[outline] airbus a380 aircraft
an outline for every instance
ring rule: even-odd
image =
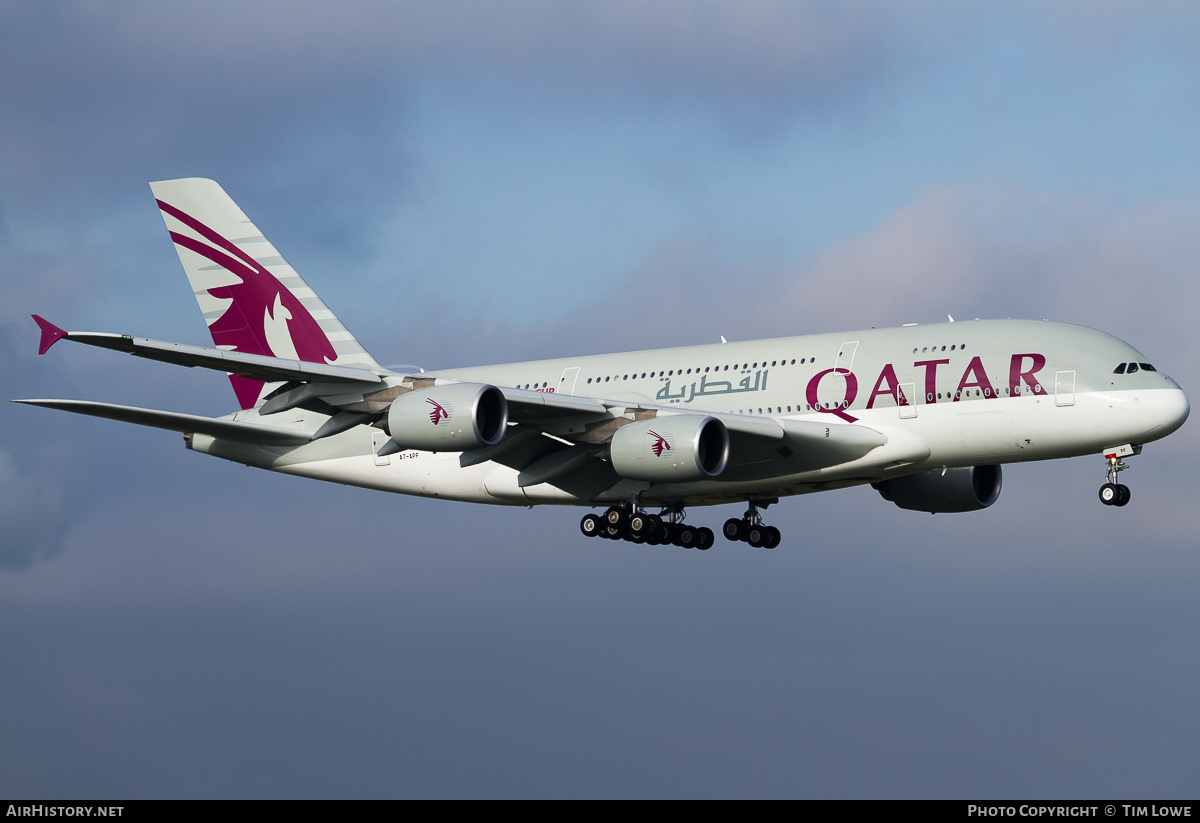
[[[1001,493],[1001,464],[1102,453],[1108,466],[1100,498],[1105,505],[1127,505],[1131,492],[1117,480],[1125,458],[1181,427],[1191,410],[1183,390],[1130,345],[1098,330],[1049,322],[982,320],[407,373],[384,369],[371,357],[215,182],[198,178],[150,184],[212,336],[215,349],[114,334],[65,331],[35,315],[42,332],[40,354],[62,338],[155,360],[228,372],[242,409],[220,419],[87,401],[20,400],[25,403],[182,432],[188,448],[255,467],[385,491],[473,502],[514,505],[557,504],[608,507],[581,520],[584,535],[708,549],[714,532],[684,522],[685,507],[747,502],[746,515],[725,522],[724,537],[771,549],[780,543],[780,530],[763,523],[759,510],[787,496],[869,483],[899,507],[929,513],[986,509]]]

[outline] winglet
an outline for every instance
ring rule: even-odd
[[[34,314],[32,317],[41,329],[41,337],[39,349],[39,355],[46,353],[53,344],[59,340],[68,336],[68,332],[56,326],[38,315]]]

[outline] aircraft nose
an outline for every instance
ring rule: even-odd
[[[1182,426],[1190,414],[1190,404],[1186,395],[1177,385],[1175,388],[1164,392],[1160,402],[1161,424],[1167,434],[1173,432]]]

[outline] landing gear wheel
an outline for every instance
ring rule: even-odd
[[[656,516],[639,512],[632,515],[629,519],[629,530],[631,537],[640,537],[648,540],[655,535],[661,522]]]
[[[1120,498],[1120,494],[1118,485],[1114,483],[1106,483],[1099,489],[1099,498],[1102,503],[1109,506],[1116,505]]]
[[[686,549],[690,549],[696,547],[700,540],[697,528],[684,524],[679,527],[676,541],[678,545]]]
[[[764,548],[769,549],[773,549],[777,547],[781,541],[781,533],[779,529],[772,526],[766,527],[767,537],[763,545]]]
[[[745,539],[745,521],[735,518],[731,518],[724,523],[723,530],[723,534],[726,539],[732,541],[741,541]]]
[[[1122,507],[1128,504],[1131,497],[1131,493],[1128,487],[1123,484],[1118,484],[1117,487],[1118,495],[1116,501],[1112,504],[1118,507]]]
[[[603,524],[602,518],[592,512],[583,517],[580,523],[581,532],[588,537],[594,537],[599,535]]]
[[[715,540],[715,534],[709,527],[702,527],[698,530],[698,542],[696,547],[700,550],[705,551],[711,548]]]
[[[620,508],[615,506],[609,508],[606,512],[604,516],[605,521],[610,525],[617,526],[622,526],[626,523],[628,519],[625,512]]]
[[[761,526],[756,524],[749,527],[746,531],[746,540],[752,548],[763,548],[766,544],[768,532],[767,527]]]

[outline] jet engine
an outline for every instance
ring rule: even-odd
[[[1002,482],[1002,468],[997,465],[950,468],[944,472],[937,469],[872,484],[884,499],[892,502],[902,509],[935,513],[952,513],[981,510],[992,505],[999,498]]]
[[[698,415],[672,415],[625,425],[617,430],[610,443],[610,459],[613,467],[622,477],[648,481],[687,481],[707,479],[719,475],[725,468],[729,454],[729,437],[725,425],[716,418]]]
[[[459,383],[415,391],[400,396],[392,404],[387,413],[387,432],[395,443],[403,448],[430,451],[467,451],[497,444],[503,437],[507,426],[508,410],[506,399],[500,389],[490,385]]]

